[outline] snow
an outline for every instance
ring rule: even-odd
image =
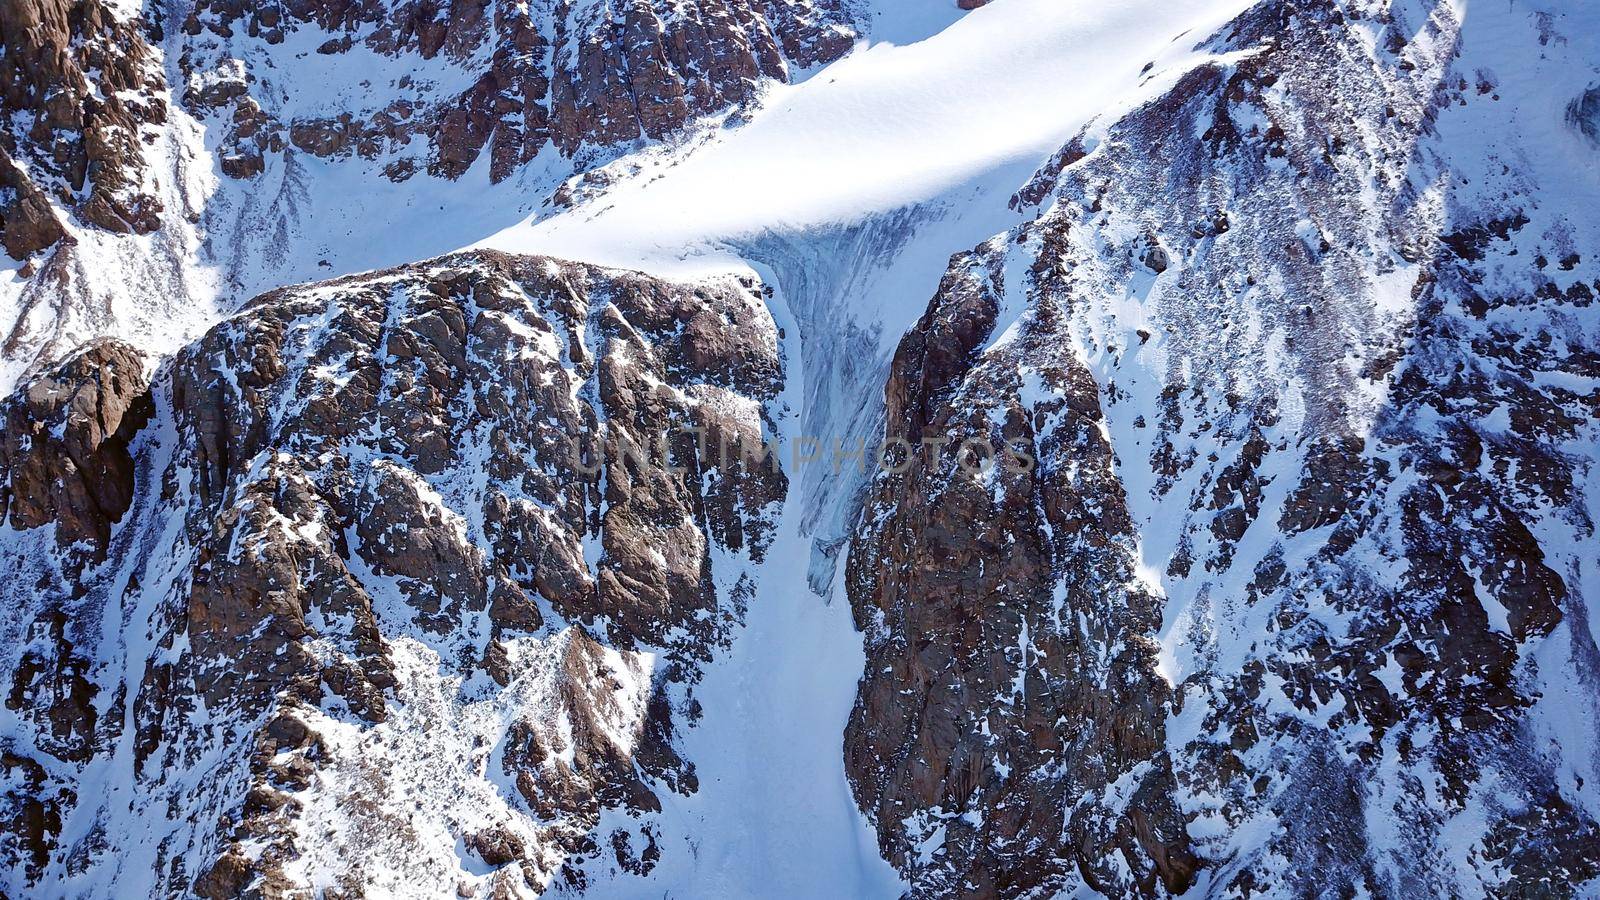
[[[30,279],[21,277],[22,264],[0,256],[0,332],[8,343],[0,367],[0,394],[7,393],[25,375],[39,350],[59,359],[81,343],[108,334],[126,339],[155,357],[171,354],[219,318],[219,285],[214,271],[196,263],[201,239],[187,220],[217,188],[215,173],[195,163],[204,155],[201,128],[175,105],[168,126],[144,143],[143,153],[153,173],[155,192],[162,202],[162,229],[154,233],[120,235],[67,220],[65,226],[78,245],[55,272],[42,272]],[[37,267],[46,257],[38,256],[31,263]]]
[[[823,603],[807,589],[808,542],[792,499],[783,508],[775,538],[761,565],[720,552],[712,565],[723,593],[744,573],[759,586],[732,646],[711,662],[695,692],[705,716],[680,734],[682,754],[695,764],[701,787],[690,796],[658,791],[664,810],[656,819],[665,853],[648,879],[612,872],[613,883],[591,877],[591,890],[606,897],[719,896],[764,897],[896,897],[906,889],[896,872],[878,854],[874,831],[857,810],[842,766],[842,738],[865,657],[839,584],[832,585],[837,602]],[[799,359],[799,331],[780,291],[771,302],[771,312],[785,336],[785,358]],[[798,411],[805,390],[804,373],[792,371],[775,408]],[[800,418],[793,412],[778,421],[777,446],[798,446]],[[613,811],[595,831],[601,835],[627,820]]]
[[[901,334],[925,308],[953,252],[973,246],[1023,220],[1008,199],[1053,152],[1099,114],[1113,114],[1163,90],[1202,58],[1188,49],[1246,5],[1235,0],[1118,3],[1005,0],[972,13],[922,41],[871,45],[793,86],[774,86],[748,122],[683,149],[642,154],[649,176],[625,180],[556,217],[535,216],[476,244],[513,252],[547,254],[687,279],[723,272],[753,272],[775,291],[771,309],[784,334],[789,380],[779,403],[783,444],[875,445],[881,434],[881,392],[888,361]],[[752,571],[758,589],[731,649],[711,664],[697,693],[706,716],[680,738],[702,784],[693,796],[663,795],[662,859],[648,880],[620,874],[594,888],[607,896],[894,897],[906,887],[877,853],[874,831],[856,808],[843,769],[841,741],[864,659],[841,587],[843,569],[827,550],[848,531],[857,476],[815,464],[791,473],[790,492],[766,563]],[[919,849],[934,854],[939,830]],[[695,850],[672,852],[679,839]]]
[[[541,156],[507,184],[489,185],[485,157],[457,183],[424,176],[378,191],[352,173],[367,162],[274,157],[260,179],[240,188],[197,164],[215,139],[174,106],[181,138],[169,138],[167,170],[193,183],[168,209],[205,197],[222,268],[199,259],[198,237],[173,249],[190,292],[212,298],[163,334],[140,332],[161,353],[223,311],[225,295],[246,295],[284,281],[401,263],[464,245],[571,258],[687,279],[728,272],[753,273],[775,290],[770,309],[783,331],[788,380],[778,404],[781,445],[874,446],[885,366],[902,332],[924,309],[953,252],[974,246],[1024,219],[1006,203],[1038,165],[1072,136],[1163,90],[1204,57],[1189,49],[1248,4],[1239,0],[1003,0],[962,16],[948,4],[881,3],[872,11],[874,43],[792,85],[773,85],[748,119],[624,159],[639,172],[559,213],[532,209],[566,161]],[[706,714],[678,738],[701,783],[693,795],[660,792],[663,857],[649,878],[597,872],[593,890],[602,896],[897,897],[906,886],[877,853],[875,832],[856,807],[844,774],[841,742],[865,656],[841,589],[842,565],[816,551],[848,529],[855,476],[815,464],[792,474],[777,536],[763,564],[722,556],[715,566],[722,589],[747,574],[759,585],[744,624],[695,690]],[[1137,576],[1153,592],[1169,596],[1161,669],[1172,685],[1206,666],[1232,667],[1252,653],[1268,612],[1230,607],[1252,565],[1198,597],[1163,574],[1182,536],[1182,516],[1154,496],[1155,475],[1126,452],[1118,465],[1141,536]],[[1161,279],[1141,275],[1128,293],[1101,299],[1095,324],[1074,337],[1101,384],[1114,380],[1128,399],[1105,417],[1113,447],[1141,446],[1133,413],[1153,409],[1173,356],[1148,314]],[[502,730],[505,708],[450,706],[459,685],[435,683],[428,650],[402,637],[399,657],[412,683],[400,723],[438,707],[460,752],[446,781],[471,789],[446,803],[448,819],[513,818],[500,794],[480,782],[469,738]],[[1580,83],[1545,83],[1537,65],[1499,73],[1501,93],[1524,98],[1516,107],[1537,170],[1600,179],[1559,115]],[[1600,804],[1600,734],[1593,726],[1593,692],[1550,678],[1536,712],[1538,737],[1579,749],[1563,757],[1564,792]],[[1600,683],[1600,566],[1570,545],[1580,600],[1570,631],[1541,649],[1539,672],[1561,672],[1580,659],[1585,679]],[[125,688],[135,691],[142,661],[161,652],[147,630],[157,597],[142,595],[131,610],[105,605],[106,664],[126,664]],[[1241,561],[1263,558],[1299,463],[1298,451],[1269,453],[1262,513],[1236,549]],[[413,782],[426,781],[428,744],[392,726],[334,737],[348,759],[378,749]],[[345,99],[367,79],[393,80],[388,61],[363,53],[329,62],[311,55]],[[99,813],[137,836],[121,787],[102,807],[86,804],[65,822],[64,842],[87,839]],[[1373,280],[1380,313],[1403,313],[1418,269],[1404,264]],[[1197,697],[1168,722],[1169,746],[1182,747],[1202,730],[1205,706]],[[160,834],[146,834],[126,847],[122,873],[146,878]],[[1467,40],[1467,53],[1501,54],[1499,31],[1490,22]],[[997,342],[1026,305],[1010,272]],[[14,269],[0,270],[0,308],[20,311]],[[123,743],[103,771],[127,769],[135,730],[130,711]],[[1036,406],[1047,394],[1037,373],[1023,369],[1023,403]],[[1280,434],[1294,434],[1303,424],[1289,383]],[[1545,547],[1580,540],[1548,520],[1537,525]],[[924,863],[939,851],[945,826],[931,826],[918,850]],[[449,872],[460,852],[446,845],[420,866]],[[1322,536],[1312,534],[1291,549],[1285,564],[1298,566]],[[1497,630],[1510,633],[1506,610],[1481,591]],[[1199,488],[1192,475],[1165,495],[1182,504]],[[1591,520],[1600,520],[1600,474],[1590,473]],[[607,658],[616,672],[648,672],[650,663]],[[1459,159],[1470,161],[1482,146],[1459,134]],[[316,98],[286,97],[286,109],[309,113]],[[126,270],[110,264],[89,274],[94,285]],[[1392,659],[1381,674],[1394,691],[1401,671]],[[1507,416],[1495,408],[1483,424],[1502,432]],[[1302,218],[1301,237],[1314,246],[1320,233]],[[595,834],[628,823],[610,812]],[[591,537],[583,553],[593,566],[601,550]],[[1025,663],[1032,649],[1024,630],[1018,652]],[[165,533],[155,549],[174,547],[177,534]],[[1401,824],[1375,815],[1373,831]],[[641,698],[645,675],[628,685]],[[201,779],[216,759],[193,767]],[[3,732],[19,728],[6,711]]]
[[[680,896],[801,897],[896,897],[905,890],[896,873],[877,853],[875,833],[857,811],[842,765],[842,737],[864,658],[845,603],[823,604],[806,588],[805,561],[808,548],[791,511],[784,519],[765,565],[754,573],[762,585],[733,647],[710,666],[697,692],[706,716],[681,736],[682,752],[695,763],[701,786],[694,795],[660,794],[664,808],[658,820],[667,850],[648,879],[619,875],[615,883],[596,883],[596,894],[614,898]]]
[[[529,219],[478,244],[516,252],[536,252],[666,274],[730,264],[726,244],[766,234],[793,235],[853,224],[957,193],[962,186],[982,186],[982,175],[996,173],[1006,194],[1021,186],[1012,165],[1036,166],[1088,122],[1136,87],[1145,63],[1181,70],[1194,61],[1187,47],[1248,4],[1234,0],[1114,3],[1007,0],[981,9],[927,39],[904,45],[885,42],[865,47],[800,84],[775,87],[745,125],[726,131],[674,162],[659,178],[630,180],[587,207],[551,219]]]
[[[1248,4],[1237,0],[1120,3],[1007,0],[980,9],[925,39],[900,46],[893,38],[920,34],[909,24],[796,85],[771,87],[761,107],[736,128],[726,127],[682,147],[647,150],[624,161],[638,173],[557,216],[536,215],[474,244],[514,252],[547,254],[686,279],[726,272],[755,275],[784,293],[802,339],[789,365],[804,372],[799,433],[844,446],[876,446],[882,435],[880,392],[897,340],[926,307],[953,252],[969,248],[1023,221],[1030,214],[1008,208],[1013,193],[1065,142],[1099,116],[1109,117],[1158,94],[1205,57],[1190,49]],[[824,465],[798,472],[802,532],[814,536],[814,583],[826,584],[835,559],[828,551],[848,530],[855,479],[835,477]],[[881,15],[902,24],[908,14],[883,5]]]

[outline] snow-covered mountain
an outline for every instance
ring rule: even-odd
[[[560,200],[562,182],[645,143],[685,139],[688,126],[750,107],[770,83],[801,77],[848,52],[873,16],[853,6],[806,2],[680,4],[475,0],[459,2],[121,3],[108,0],[15,0],[0,13],[5,53],[0,59],[0,151],[0,241],[14,261],[3,276],[6,387],[93,336],[118,335],[167,354],[256,293],[287,283],[410,262],[463,246]]]
[[[0,673],[0,891],[8,896],[1511,897],[1585,897],[1600,891],[1600,215],[1600,10],[1569,0],[1483,4],[1452,0],[996,0],[969,12],[943,0],[157,4],[21,0],[0,7],[0,232],[7,250],[5,376],[17,389],[0,408]]]

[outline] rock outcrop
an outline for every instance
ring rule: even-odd
[[[1138,535],[1128,510],[1093,377],[1065,343],[1043,329],[989,353],[1001,313],[1025,286],[1003,284],[1004,242],[997,240],[953,264],[928,312],[899,345],[886,393],[891,432],[920,448],[902,472],[886,472],[873,483],[851,551],[846,582],[869,653],[858,701],[846,733],[846,763],[860,803],[877,823],[885,855],[912,878],[917,896],[1022,896],[1079,882],[1109,896],[1184,892],[1199,868],[1178,802],[1164,725],[1174,692],[1157,671],[1162,602],[1136,575]]]
[[[185,23],[184,102],[225,129],[220,153],[226,175],[248,178],[263,169],[265,156],[293,148],[317,157],[350,156],[387,160],[383,172],[398,181],[423,170],[447,178],[460,177],[487,151],[489,177],[499,182],[548,146],[567,156],[644,139],[662,140],[699,117],[753,101],[765,80],[787,81],[793,72],[837,59],[853,46],[859,26],[845,4],[738,0],[688,4],[539,2],[533,3],[305,3],[263,8],[208,0],[195,6]],[[279,98],[307,86],[284,82],[303,66],[288,65],[285,50],[324,39],[315,52],[331,61],[360,58],[404,62],[385,83],[367,79],[315,113],[298,113]]]
[[[593,834],[605,809],[650,813],[660,791],[695,791],[694,765],[675,750],[674,733],[693,724],[698,671],[741,617],[747,592],[734,563],[762,556],[785,480],[773,467],[714,468],[695,446],[698,434],[759,441],[783,374],[776,333],[758,286],[730,279],[683,286],[554,260],[474,253],[267,295],[187,349],[147,388],[137,355],[115,344],[100,345],[33,384],[7,408],[7,499],[19,538],[4,549],[8,601],[29,610],[7,634],[10,709],[26,726],[8,746],[5,859],[16,885],[133,877],[151,890],[218,896],[382,885],[380,871],[453,891],[460,882],[520,894],[584,880],[586,866],[652,866],[647,822]],[[120,870],[144,839],[165,863],[136,875]],[[57,541],[85,541],[49,555],[36,552],[53,529]],[[459,839],[479,860],[465,869],[452,846]]]
[[[1260,0],[1210,34],[1187,33],[1010,197],[1017,226],[956,255],[888,365],[880,409],[850,389],[876,376],[877,322],[832,315],[855,300],[887,320],[894,304],[874,295],[917,279],[938,244],[996,211],[951,210],[1012,156],[925,203],[854,220],[731,237],[785,293],[742,273],[682,282],[556,259],[477,250],[264,293],[169,355],[103,340],[37,370],[0,410],[0,891],[9,896],[508,897],[666,888],[707,873],[758,886],[771,861],[811,876],[780,839],[730,834],[749,822],[820,822],[803,793],[827,791],[853,832],[826,843],[879,884],[855,837],[872,837],[913,898],[1578,896],[1600,880],[1600,535],[1599,219],[1566,192],[1596,189],[1565,170],[1596,153],[1593,61],[1559,9],[1472,5],[1430,0]],[[0,241],[27,264],[14,332],[26,335],[51,302],[148,250],[194,259],[220,207],[259,233],[211,232],[241,286],[260,246],[288,255],[307,189],[329,173],[386,174],[407,205],[453,179],[505,180],[541,160],[531,197],[634,214],[607,179],[666,179],[694,145],[620,154],[759,99],[763,83],[795,77],[849,49],[872,9],[832,2],[232,2],[147,8],[28,0],[0,8],[6,52],[0,59]],[[828,676],[855,678],[848,632],[801,635],[825,660],[775,650],[842,585],[866,661],[842,736],[821,727],[831,764],[795,773],[760,756],[846,707]],[[829,472],[746,450],[861,436],[880,413],[892,454],[866,476]],[[174,180],[205,126],[222,176]],[[752,604],[812,596],[764,623],[730,645]],[[776,736],[706,724],[798,722]],[[178,97],[163,123],[161,54]]]
[[[162,176],[145,157],[174,102],[222,131],[216,164],[225,177],[250,178],[263,170],[266,157],[296,150],[315,156],[384,159],[384,174],[401,181],[422,170],[458,179],[487,151],[489,177],[500,182],[549,145],[565,156],[669,136],[695,119],[755,100],[762,84],[839,58],[853,46],[861,25],[844,4],[735,1],[682,5],[639,3],[298,3],[264,6],[203,0],[173,23],[156,7],[128,18],[101,0],[20,0],[0,10],[0,118],[10,125],[0,140],[0,230],[8,254],[23,260],[64,236],[55,204],[87,225],[118,233],[148,233],[160,227],[163,202],[152,184]],[[375,62],[394,73],[390,79],[341,85],[328,76]],[[154,49],[177,27],[175,69],[168,72]],[[309,44],[327,65],[305,65]],[[307,90],[326,97],[302,112]]]
[[[138,21],[125,20],[100,0],[17,0],[0,8],[0,123],[0,199],[0,225],[6,251],[20,260],[60,239],[63,230],[43,198],[50,197],[87,223],[117,233],[147,233],[158,228],[161,203],[148,186],[143,139],[166,119],[164,76]]]
[[[651,144],[672,143],[756,105],[768,84],[794,79],[850,51],[866,24],[862,9],[832,0],[671,2],[345,2],[121,4],[103,0],[17,0],[0,9],[0,245],[20,265],[0,290],[0,392],[7,392],[88,340],[116,336],[158,355],[170,354],[253,294],[287,283],[398,264],[467,245],[522,217],[568,181]],[[439,181],[500,182],[516,174],[518,184],[457,208],[459,222],[421,212],[443,208]],[[411,250],[386,254],[350,223],[399,230]]]
[[[1584,807],[1583,738],[1572,737],[1567,684],[1591,680],[1596,656],[1581,588],[1593,558],[1592,450],[1600,436],[1593,269],[1574,254],[1595,224],[1530,199],[1529,173],[1480,161],[1519,155],[1483,59],[1455,60],[1462,29],[1452,6],[1269,2],[1247,11],[1205,45],[1218,55],[1136,110],[1068,144],[1013,200],[1037,219],[957,257],[922,319],[901,342],[885,394],[889,435],[950,441],[943,454],[874,480],[850,551],[849,592],[869,653],[846,743],[847,771],[887,855],[913,883],[913,896],[1176,895],[1203,883],[1207,896],[1568,895],[1598,874],[1600,826]],[[1018,443],[1036,467],[962,466],[959,442]],[[1533,43],[1553,40],[1551,21],[1529,16],[1504,27]],[[1489,152],[1463,136],[1506,135]]]
[[[55,523],[57,537],[64,545],[85,541],[97,549],[106,546],[111,528],[128,509],[134,492],[133,467],[128,444],[152,413],[143,357],[136,349],[111,340],[93,343],[9,400],[0,409],[0,513],[16,529],[27,529]]]

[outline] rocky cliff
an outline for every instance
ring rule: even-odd
[[[25,1],[2,10],[0,193],[18,303],[7,373],[28,372],[0,412],[0,889],[12,896],[507,897],[549,894],[968,897],[1584,897],[1600,882],[1600,315],[1599,16],[1564,0],[1468,7],[1450,0],[1274,0],[1059,7],[999,0],[919,46],[871,47],[820,73],[879,22],[913,35],[914,10],[829,2],[199,2],[144,8]],[[1028,140],[927,147],[950,46],[983,55],[959,90],[1040,98]],[[1119,81],[1073,107],[1043,54],[1093,54],[1120,14],[1158,33]],[[476,244],[514,220],[526,228],[506,239],[651,260],[657,274],[492,249],[367,266],[419,246]],[[885,148],[904,155],[909,185],[808,181],[747,154],[819,154],[836,173]],[[118,278],[161,300],[138,314],[171,341],[80,338],[127,331]],[[274,277],[372,269],[234,300]],[[868,432],[893,449],[879,460],[829,458]],[[820,138],[835,116],[882,133]],[[848,169],[895,178],[897,156]],[[1062,48],[1014,37],[1037,22]]]
[[[674,733],[695,723],[697,671],[740,621],[750,589],[738,564],[762,556],[786,482],[775,466],[700,469],[694,434],[759,441],[783,371],[775,330],[755,285],[729,280],[682,287],[623,272],[484,252],[265,295],[146,380],[137,350],[110,342],[91,347],[32,384],[7,407],[0,473],[12,536],[5,544],[8,679],[4,858],[13,888],[71,892],[281,896],[403,885],[515,895],[583,883],[586,865],[647,873],[658,855],[650,830],[624,816],[597,832],[603,810],[657,810],[659,791],[695,791],[695,766],[675,751]]]
[[[22,261],[66,236],[60,217],[70,214],[93,226],[117,233],[147,233],[158,228],[161,203],[148,189],[143,144],[150,138],[147,129],[159,127],[166,117],[163,76],[139,22],[122,19],[99,0],[19,0],[0,11],[0,36],[5,52],[0,58],[0,119],[6,123],[0,143],[0,187],[7,191],[0,212],[0,232],[6,252]]]
[[[1119,120],[1099,123],[1062,149],[1012,201],[1035,219],[955,258],[924,316],[900,342],[886,390],[887,433],[950,443],[872,482],[851,549],[849,590],[869,656],[846,742],[847,769],[888,855],[912,880],[914,896],[1039,896],[1089,889],[1108,896],[1566,896],[1598,874],[1600,831],[1589,798],[1596,652],[1585,599],[1595,574],[1594,453],[1600,433],[1593,217],[1542,198],[1553,172],[1495,163],[1538,153],[1524,135],[1506,133],[1499,75],[1513,61],[1469,39],[1452,4],[1260,3],[1209,41],[1218,58]],[[1566,40],[1549,19],[1517,16],[1500,24],[1525,53]],[[1021,469],[961,456],[961,440],[1021,446],[1038,464]]]
[[[98,0],[18,0],[0,14],[0,245],[15,262],[0,289],[0,386],[9,389],[87,340],[112,335],[168,354],[254,293],[285,283],[405,262],[461,246],[482,235],[412,209],[441,210],[450,183],[520,181],[461,207],[467,216],[536,207],[569,180],[640,146],[688,135],[701,120],[750,109],[767,85],[796,78],[847,53],[867,24],[850,4],[797,2],[618,3],[562,2],[350,2],[119,4]],[[416,255],[396,257],[359,232],[381,223],[401,233]]]
[[[499,182],[548,146],[566,156],[641,139],[661,140],[701,116],[751,101],[765,80],[786,81],[791,74],[839,58],[853,46],[858,24],[840,3],[719,2],[682,4],[557,2],[309,2],[263,7],[203,0],[182,21],[184,100],[223,129],[218,151],[225,174],[249,178],[263,169],[263,156],[293,149],[319,157],[355,155],[384,162],[383,174],[400,181],[422,169],[451,179],[463,175],[487,148],[489,178]],[[329,60],[321,67],[287,64],[310,51]],[[313,73],[340,78],[332,85],[307,83]],[[304,103],[306,90],[315,90],[316,102]]]

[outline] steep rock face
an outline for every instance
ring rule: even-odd
[[[129,508],[134,488],[129,443],[151,414],[143,357],[130,347],[106,340],[89,346],[0,407],[0,509],[10,530],[19,531],[53,525],[54,542],[33,541],[29,549],[29,577],[13,579],[9,593],[15,600],[68,592],[83,567],[103,558],[110,530]],[[72,643],[78,626],[64,607],[31,607],[29,613],[13,612],[7,626],[9,680],[4,693],[7,711],[35,732],[35,746],[46,760],[82,764],[90,758],[104,710],[94,703],[99,688],[90,678],[91,660]],[[0,816],[14,843],[6,849],[8,860],[37,873],[45,863],[45,850],[73,803],[74,788],[53,778],[49,768],[6,740],[0,758],[8,786]],[[16,576],[16,557],[7,575]]]
[[[174,147],[192,134],[186,117],[173,109],[159,26],[129,5],[92,0],[19,0],[0,9],[0,245],[15,264],[0,258],[0,389],[8,391],[94,339],[108,336],[129,340],[146,352],[171,352],[179,337],[214,306],[203,280],[184,268],[191,259],[188,243],[206,191],[199,161]],[[174,341],[151,340],[168,333]]]
[[[490,178],[498,182],[550,145],[568,157],[582,149],[665,137],[696,118],[753,99],[762,79],[788,80],[792,67],[803,69],[841,57],[854,43],[858,23],[841,3],[712,2],[681,4],[638,2],[434,2],[300,3],[262,8],[208,0],[197,5],[184,23],[185,102],[222,124],[225,134],[219,149],[225,174],[246,178],[262,170],[264,156],[293,148],[319,157],[356,155],[386,162],[384,173],[399,181],[424,168],[440,176],[458,178],[488,149]],[[360,85],[321,84],[315,110],[294,95],[312,86],[287,81],[303,70],[288,55],[312,47],[332,65],[360,72]]]
[[[193,211],[186,185],[178,184],[165,147],[174,129],[158,31],[122,6],[95,0],[19,0],[0,9],[0,246],[17,264],[0,283],[0,387],[8,392],[26,375],[38,374],[88,341],[103,336],[135,338],[152,329],[150,319],[181,322],[185,311],[208,305],[189,297],[173,260],[182,254],[162,231]],[[152,262],[160,265],[159,288],[130,308],[116,299],[147,278]],[[81,244],[85,233],[105,239]]]
[[[17,518],[2,552],[16,614],[6,620],[10,706],[22,726],[6,747],[5,842],[6,890],[24,893],[45,884],[85,891],[193,892],[206,896],[435,887],[532,895],[557,882],[581,885],[595,865],[647,872],[657,856],[648,819],[660,791],[694,791],[694,766],[674,749],[674,732],[693,723],[696,674],[740,618],[748,590],[738,566],[762,555],[786,480],[774,467],[701,470],[699,435],[759,441],[782,376],[776,332],[756,286],[730,279],[683,286],[558,261],[478,253],[266,295],[186,349],[152,384],[100,390],[102,411],[131,391],[155,412],[131,445],[101,438],[102,455],[120,450],[124,519],[96,547],[42,554],[48,521]],[[108,351],[73,362],[78,381],[112,378],[124,362]],[[629,811],[605,835],[591,833],[606,809]],[[57,374],[25,396],[59,396]],[[118,427],[104,412],[98,434]]]
[[[164,79],[159,62],[149,48],[140,22],[123,19],[101,0],[19,0],[0,9],[0,123],[0,239],[13,258],[22,259],[62,238],[61,224],[42,197],[51,197],[90,224],[118,233],[148,233],[158,227],[161,203],[148,187],[142,141],[165,120]]]
[[[6,207],[1,211],[0,244],[13,258],[24,259],[36,252],[54,244],[65,236],[65,230],[45,194],[24,172],[4,149],[0,147],[0,188],[7,192]]]
[[[846,746],[848,773],[886,851],[923,896],[1041,896],[1085,886],[1113,896],[1159,896],[1202,884],[1209,895],[1569,895],[1598,872],[1594,712],[1594,460],[1600,417],[1594,221],[1578,200],[1549,193],[1569,174],[1548,160],[1593,151],[1560,73],[1576,70],[1561,9],[1486,13],[1465,30],[1452,5],[1269,3],[1245,13],[1207,43],[1218,56],[1117,121],[1095,125],[1061,151],[1013,201],[1038,219],[956,258],[924,317],[901,343],[885,398],[890,436],[953,439],[943,453],[874,479],[851,551],[848,587],[869,651]],[[955,448],[966,437],[1022,446],[1036,467],[962,467]],[[1501,84],[1495,72],[1548,58],[1548,85]],[[1548,112],[1539,126],[1512,124],[1512,109]]]
[[[109,340],[93,343],[9,400],[0,411],[0,516],[7,515],[12,526],[22,530],[56,522],[56,536],[65,544],[88,540],[96,548],[106,545],[110,529],[127,509],[133,497],[133,465],[127,446],[151,413],[143,356],[127,345]]]
[[[1197,866],[1177,803],[1163,725],[1173,691],[1156,672],[1161,602],[1134,573],[1137,539],[1116,473],[1093,378],[1067,345],[1044,334],[1020,338],[1005,354],[981,355],[1007,300],[1003,240],[953,265],[928,313],[901,343],[886,392],[889,427],[917,448],[904,469],[875,479],[850,553],[846,584],[870,650],[858,700],[846,733],[846,765],[862,805],[877,821],[885,855],[911,877],[919,896],[1018,896],[1065,885],[1071,877],[1110,896],[1182,891],[1192,884]],[[1019,358],[1035,373],[1026,388],[1016,375]],[[1043,384],[1056,396],[1038,397]]]

